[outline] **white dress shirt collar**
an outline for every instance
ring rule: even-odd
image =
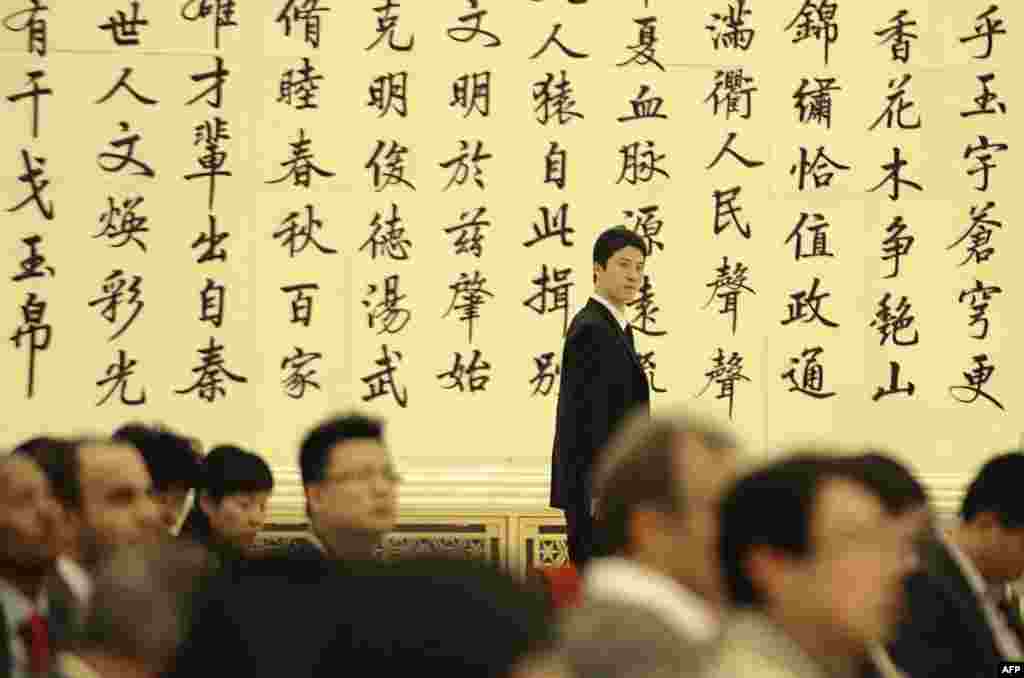
[[[21,678],[28,675],[28,652],[19,633],[22,626],[36,612],[42,615],[46,615],[48,611],[48,597],[45,590],[41,591],[38,599],[34,602],[29,599],[19,590],[6,580],[0,578],[0,605],[4,614],[7,628],[7,637],[0,640],[8,645],[11,650],[11,656],[13,660],[13,667],[12,678]]]
[[[608,309],[624,331],[628,325],[628,321],[620,311],[608,300],[597,292],[592,295],[592,298],[601,303]]]
[[[618,557],[593,558],[584,575],[582,585],[582,594],[585,599],[589,597],[624,602],[639,605],[656,613],[685,637],[702,644],[716,640],[720,631],[720,624],[712,608],[698,595],[671,578],[629,559]]]

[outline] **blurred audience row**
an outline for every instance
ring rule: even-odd
[[[987,460],[966,489],[957,522],[940,522],[924,486],[902,462],[885,451],[822,445],[755,457],[740,449],[732,430],[715,421],[675,411],[627,418],[599,458],[594,474],[597,553],[584,567],[549,568],[523,581],[485,563],[439,558],[382,561],[374,556],[384,536],[395,527],[400,480],[379,420],[356,412],[332,417],[309,430],[297,451],[310,527],[308,537],[281,549],[255,549],[275,483],[270,467],[257,453],[222,444],[205,453],[199,440],[163,426],[129,423],[105,438],[36,437],[0,457],[0,678],[128,678],[220,675],[333,676],[352,670],[514,678],[631,678],[679,676],[827,678],[966,678],[996,675],[1003,660],[1024,660],[1024,625],[1013,583],[1024,574],[1024,452],[1010,451]]]

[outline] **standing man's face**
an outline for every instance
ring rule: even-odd
[[[605,267],[595,263],[594,270],[596,277],[596,290],[615,305],[622,306],[632,301],[642,285],[645,261],[644,254],[640,249],[630,246],[617,251],[609,258]]]
[[[151,480],[141,456],[133,446],[115,443],[98,443],[82,447],[80,455],[82,502],[79,514],[82,530],[82,555],[85,560],[93,562],[117,546],[143,543],[155,540],[163,532],[157,505],[151,495]]]

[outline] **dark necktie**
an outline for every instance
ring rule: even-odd
[[[51,651],[49,639],[48,624],[46,618],[34,612],[30,618],[23,623],[19,629],[19,633],[24,643],[28,655],[30,672],[34,676],[42,676],[47,675],[50,669],[51,657]]]
[[[631,324],[627,324],[625,331],[628,343],[633,352],[636,353],[635,341],[634,337],[633,328]]]

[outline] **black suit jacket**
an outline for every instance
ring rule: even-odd
[[[979,601],[952,555],[938,537],[934,535],[920,543],[919,552],[922,569],[907,579],[907,616],[889,649],[894,664],[913,678],[978,678],[996,675],[1002,658]]]
[[[64,582],[54,573],[47,582],[49,599],[48,628],[51,649],[54,653],[67,649],[72,639],[74,620],[77,610],[72,604],[73,595]],[[8,614],[4,606],[0,604],[0,678],[11,678],[13,667],[13,658],[9,638]]]
[[[587,303],[574,317],[568,329],[562,357],[559,391],[553,448],[550,503],[552,507],[566,509],[571,504],[588,508],[591,496],[591,470],[595,459],[625,415],[636,407],[643,407],[649,413],[650,390],[646,374],[636,353],[630,348],[626,335],[608,308],[591,297]]]

